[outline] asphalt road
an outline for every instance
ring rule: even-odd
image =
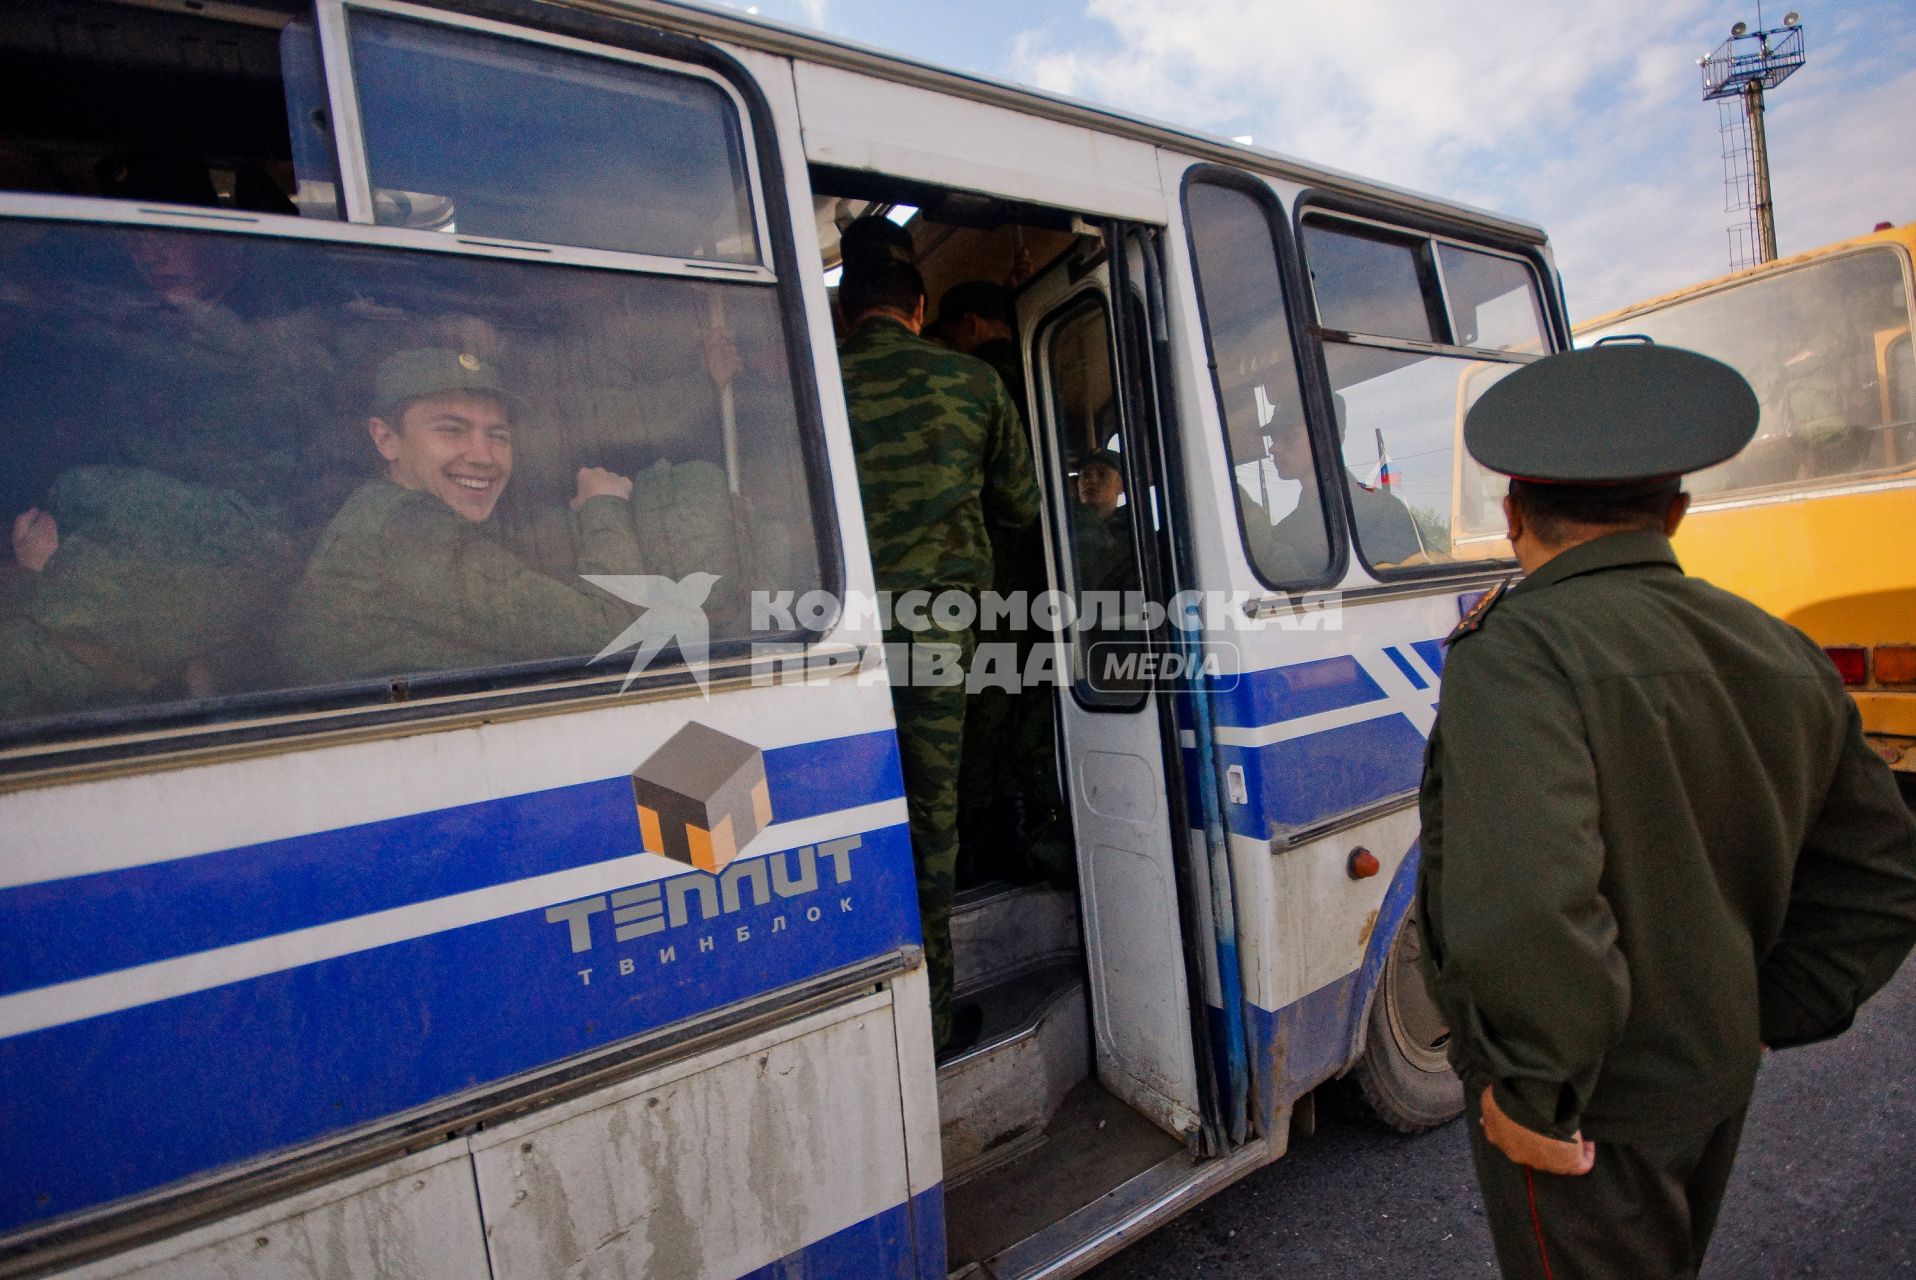
[[[1834,1042],[1772,1055],[1762,1071],[1736,1169],[1704,1273],[1706,1280],[1785,1277],[1916,1277],[1916,976],[1914,961],[1863,1010],[1851,1032]],[[1250,1280],[1267,1277],[1428,1277],[1437,1280],[1496,1276],[1461,1121],[1411,1139],[1375,1128],[1333,1090],[1320,1091],[1319,1130],[1284,1158],[1216,1196],[1090,1273],[1097,1280]]]

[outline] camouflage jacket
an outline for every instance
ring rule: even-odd
[[[841,348],[841,364],[877,587],[882,591],[952,588],[974,592],[993,583],[993,564],[988,528],[1012,529],[1028,525],[1038,515],[1039,493],[1027,437],[1004,384],[989,365],[916,336],[895,320],[877,318],[861,323]]]
[[[378,479],[360,486],[324,531],[286,613],[278,647],[288,678],[315,683],[597,653],[636,618],[633,607],[593,588],[540,574],[496,540],[486,526],[469,523],[433,496]],[[640,552],[625,502],[602,496],[583,503],[576,515],[580,573],[631,574],[641,573]]]
[[[185,668],[196,661],[213,664],[223,693],[258,684],[263,674],[256,656],[269,635],[283,585],[298,564],[292,535],[276,518],[230,490],[195,484],[143,468],[103,466],[73,467],[58,477],[43,501],[58,523],[59,547],[40,573],[18,573],[0,603],[0,718],[48,715],[183,696]]]

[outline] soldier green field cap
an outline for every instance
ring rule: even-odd
[[[841,235],[840,248],[841,261],[847,270],[867,269],[889,262],[917,268],[918,262],[915,242],[906,228],[882,216],[866,215],[858,218],[845,227]]]
[[[1753,391],[1738,371],[1711,357],[1633,336],[1631,341],[1607,341],[1591,348],[1550,355],[1520,368],[1491,386],[1467,413],[1463,439],[1469,454],[1488,469],[1523,480],[1568,485],[1617,485],[1699,471],[1734,456],[1755,434],[1760,410]]]
[[[456,392],[485,392],[509,401],[514,399],[506,389],[498,366],[474,353],[445,348],[415,348],[397,352],[380,363],[375,376],[375,402],[380,405],[390,405],[427,396]]]

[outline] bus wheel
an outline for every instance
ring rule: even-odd
[[[1463,1108],[1463,1086],[1448,1064],[1444,1049],[1450,1033],[1418,970],[1423,935],[1412,917],[1407,915],[1390,949],[1368,1016],[1365,1052],[1351,1072],[1352,1083],[1366,1108],[1383,1124],[1404,1133],[1420,1132],[1455,1118]]]

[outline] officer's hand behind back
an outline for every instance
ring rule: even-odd
[[[1580,1132],[1570,1140],[1559,1140],[1526,1128],[1510,1118],[1496,1102],[1492,1088],[1486,1086],[1481,1096],[1481,1121],[1487,1140],[1514,1163],[1542,1172],[1570,1176],[1580,1176],[1591,1171],[1595,1158],[1595,1144],[1581,1137]]]

